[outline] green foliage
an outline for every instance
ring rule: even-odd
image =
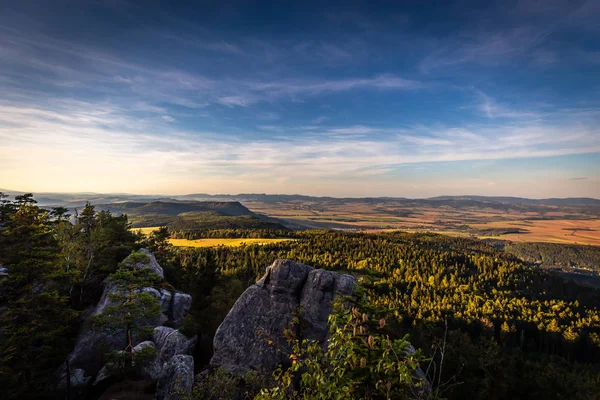
[[[205,212],[203,213],[189,213],[181,214],[172,222],[168,224],[169,230],[174,238],[187,239],[214,238],[271,238],[284,236],[291,231],[280,224],[264,220],[252,215],[230,216],[220,214],[212,212]]]
[[[239,282],[242,289],[255,282],[276,258],[288,258],[320,268],[350,272],[359,278],[366,290],[366,295],[375,308],[389,310],[386,318],[390,339],[402,339],[398,332],[410,333],[412,345],[426,350],[435,363],[428,372],[435,377],[435,385],[447,390],[442,395],[451,398],[472,398],[474,393],[479,398],[535,398],[548,383],[547,374],[535,374],[524,371],[562,371],[566,379],[554,385],[553,397],[592,398],[600,388],[600,292],[527,265],[514,256],[480,241],[429,234],[384,233],[374,234],[358,234],[338,232],[296,232],[298,240],[267,245],[223,248],[174,249],[170,261],[180,268],[172,271],[172,284],[194,296],[193,316],[198,324],[205,324],[208,315],[218,325],[239,295],[230,291],[231,282]],[[441,350],[447,320],[447,341],[442,363]],[[211,329],[202,328],[207,344],[212,337]]]
[[[0,384],[4,396],[8,398],[22,396],[28,392],[47,392],[52,382],[49,372],[54,370],[64,358],[65,354],[71,343],[68,337],[78,313],[67,306],[67,298],[54,291],[46,291],[42,293],[24,297],[9,302],[7,310],[0,313]]]
[[[513,254],[527,262],[538,264],[544,267],[572,267],[583,268],[600,271],[600,247],[588,245],[576,245],[549,243],[516,243],[507,243],[504,248],[506,252]]]
[[[106,366],[110,375],[122,377],[134,377],[144,368],[150,365],[157,358],[157,352],[154,346],[146,346],[139,350],[134,352],[118,351],[112,351],[106,354]]]
[[[69,223],[66,208],[57,208],[49,212],[38,207],[31,194],[18,195],[12,203],[5,195],[0,194],[0,263],[9,270],[9,274],[0,281],[0,384],[3,398],[38,398],[51,392],[56,382],[53,374],[64,360],[71,348],[78,329],[77,322],[79,311],[97,302],[102,281],[134,247],[136,236],[131,233],[125,216],[116,217],[104,212],[97,213],[92,206],[87,206],[76,216],[74,224]]]
[[[63,280],[65,285],[69,286],[69,294],[74,306],[78,309],[83,309],[100,296],[101,282],[109,274],[117,270],[119,262],[129,254],[135,246],[138,238],[131,230],[126,215],[114,216],[105,211],[97,212],[93,205],[87,204],[76,216],[74,225],[67,221],[55,221],[54,233],[60,249],[58,267],[53,270],[54,278]]]
[[[266,384],[265,379],[260,377],[255,371],[249,371],[242,379],[231,374],[225,369],[220,367],[209,372],[201,382],[194,387],[191,395],[188,400],[211,400],[215,399],[222,400],[235,400],[242,399],[246,400],[255,398],[261,390]]]
[[[141,252],[133,252],[120,264],[123,266],[133,266],[139,263],[142,264],[147,264],[151,261],[149,257],[145,254]]]
[[[315,344],[295,338],[296,365],[279,373],[279,397],[290,390],[324,396],[336,384],[360,396],[384,396],[391,380],[390,397],[402,397],[415,386],[408,382],[412,362],[406,362],[404,333],[410,333],[412,344],[425,350],[429,361],[420,365],[428,373],[434,389],[448,389],[442,394],[452,399],[556,398],[593,399],[600,390],[600,292],[530,266],[528,262],[561,265],[570,260],[576,266],[597,267],[596,249],[579,246],[522,245],[506,246],[506,252],[478,241],[434,235],[393,233],[363,234],[318,231],[288,232],[284,235],[300,240],[259,246],[175,249],[166,242],[168,230],[164,229],[143,240],[156,255],[170,283],[194,296],[192,316],[187,318],[183,329],[190,334],[199,333],[201,350],[196,365],[209,360],[213,333],[243,290],[256,281],[276,258],[288,258],[317,267],[349,272],[361,279],[368,305],[360,304],[360,321],[347,309],[335,315],[334,345],[324,352]],[[130,264],[145,263],[145,258],[134,254],[128,263],[120,264],[138,245],[139,236],[130,231],[127,215],[115,216],[88,205],[75,214],[74,223],[68,222],[67,211],[59,208],[49,212],[38,207],[30,193],[11,201],[0,192],[0,263],[10,271],[0,284],[0,384],[3,398],[34,398],[51,391],[54,383],[53,374],[73,346],[79,312],[98,302],[103,280],[109,276],[120,289],[103,315],[96,318],[96,327],[110,331],[123,322],[131,334],[123,343],[126,353],[113,354],[115,362],[131,373],[153,357],[151,349],[134,355],[130,345],[144,336],[146,328],[131,316],[152,317],[157,312],[156,299],[136,289],[158,283],[145,270],[131,271]],[[208,383],[215,398],[226,392],[251,398],[264,383],[252,375],[235,381],[219,375]],[[204,235],[265,235],[261,228],[228,227],[216,230],[209,224],[194,232]],[[360,330],[363,312],[369,318],[362,334]],[[168,216],[171,223],[177,217],[184,210]],[[163,204],[154,205],[155,212],[162,213]],[[386,319],[384,328],[378,329],[380,318]],[[417,353],[412,361],[424,361]],[[393,363],[397,354],[401,365]]]
[[[288,334],[292,351],[290,355],[291,366],[285,370],[281,367],[273,374],[279,385],[269,389],[263,389],[256,399],[260,400],[273,399],[349,399],[392,399],[429,397],[430,393],[427,385],[415,372],[424,358],[410,346],[406,336],[399,339],[392,339],[385,331],[386,320],[367,313],[357,305],[351,308],[343,306],[342,299],[338,298],[334,307],[334,312],[329,318],[329,338],[327,347],[324,351],[319,341],[296,338],[292,331]]]
[[[105,307],[102,313],[88,317],[88,323],[92,329],[106,333],[113,334],[123,333],[124,341],[123,345],[124,351],[111,353],[112,359],[116,358],[112,364],[116,367],[121,368],[120,373],[127,374],[140,365],[136,361],[137,354],[132,350],[135,344],[151,337],[153,328],[149,322],[157,319],[160,315],[160,305],[157,298],[151,294],[139,290],[156,284],[161,280],[148,268],[132,268],[131,264],[150,261],[146,255],[134,252],[128,258],[123,261],[121,269],[109,276],[110,283],[116,286],[117,290],[112,291],[109,295],[111,304]]]

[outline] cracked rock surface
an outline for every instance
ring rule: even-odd
[[[284,334],[285,330],[290,328],[290,322],[301,309],[301,323],[297,333],[304,338],[317,340],[324,343],[327,338],[327,320],[332,311],[332,301],[337,294],[351,295],[357,282],[352,276],[319,269],[289,260],[276,260],[267,270],[263,278],[249,288],[241,295],[217,330],[214,340],[214,353],[210,365],[223,367],[232,373],[241,376],[250,371],[256,371],[269,376],[279,363],[289,363],[289,349]]]

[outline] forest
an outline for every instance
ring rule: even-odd
[[[163,267],[167,283],[194,296],[192,310],[182,328],[189,336],[197,334],[200,339],[194,355],[198,372],[206,366],[212,354],[212,339],[217,328],[239,295],[264,274],[266,267],[279,258],[287,258],[319,268],[350,273],[359,279],[369,305],[385,318],[387,330],[394,341],[408,338],[423,354],[423,370],[433,361],[437,367],[436,397],[452,399],[556,398],[593,399],[600,393],[600,290],[583,286],[521,259],[549,253],[542,247],[530,257],[523,249],[510,252],[479,240],[422,233],[389,232],[373,234],[311,230],[287,232],[297,240],[259,246],[195,248],[174,248],[168,244],[169,230],[161,229],[146,237],[134,232],[126,215],[115,215],[88,205],[74,216],[61,206],[47,211],[39,207],[31,194],[23,194],[12,200],[2,195],[0,206],[0,264],[9,272],[0,276],[0,383],[6,398],[58,398],[53,375],[68,353],[85,317],[85,310],[99,299],[102,280],[118,271],[119,263],[133,251],[143,247],[150,249]],[[582,262],[593,263],[598,259],[585,258]],[[355,378],[369,380],[367,375]]]

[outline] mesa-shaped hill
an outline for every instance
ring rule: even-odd
[[[126,202],[96,205],[97,210],[107,210],[114,214],[127,214],[133,228],[168,225],[171,230],[181,231],[208,229],[254,229],[287,230],[284,226],[269,218],[253,212],[238,202],[196,201],[191,202],[167,201],[155,201],[153,202]]]
[[[172,215],[170,216],[191,212],[215,212],[224,215],[230,216],[255,215],[253,212],[238,202],[220,202],[212,201],[202,202],[198,201],[190,202],[176,202],[155,201],[151,202],[127,202],[106,204],[102,204],[95,206],[99,209],[111,211],[113,213],[126,213],[131,216],[153,214]]]

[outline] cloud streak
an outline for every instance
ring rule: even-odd
[[[16,174],[9,172],[5,185],[15,185],[25,176],[33,182],[44,179],[38,171],[46,170],[65,173],[80,184],[88,183],[90,175],[103,177],[107,182],[123,181],[123,174],[142,186],[178,177],[182,182],[223,180],[233,182],[243,179],[272,181],[282,177],[292,180],[331,179],[358,179],[395,173],[399,165],[474,160],[487,160],[542,157],[600,152],[600,132],[593,126],[508,125],[497,127],[476,126],[443,128],[427,126],[417,126],[395,129],[361,126],[337,127],[318,132],[312,137],[295,137],[292,131],[285,137],[251,140],[238,135],[224,135],[218,132],[182,131],[173,129],[168,118],[133,118],[127,110],[109,103],[94,103],[65,100],[42,106],[0,104],[0,163],[3,167],[25,165],[27,169]],[[371,135],[384,135],[389,139],[384,142],[372,139]],[[75,170],[71,167],[75,161],[79,167]]]

